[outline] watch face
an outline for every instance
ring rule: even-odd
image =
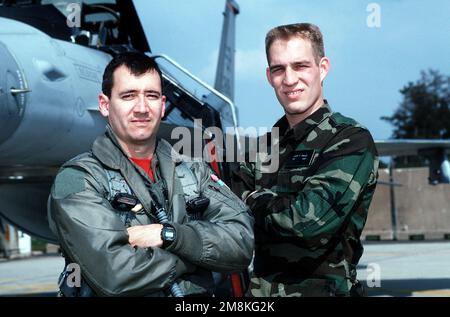
[[[165,248],[171,245],[172,243],[176,238],[176,234],[175,230],[172,226],[168,225],[163,225],[163,227],[161,233],[161,238],[163,242],[163,243],[162,247]]]
[[[173,228],[169,228],[165,227],[164,230],[164,239],[167,240],[171,241],[175,240],[175,232]]]

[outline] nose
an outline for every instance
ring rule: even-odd
[[[145,94],[139,94],[138,98],[137,99],[136,104],[134,108],[134,111],[140,113],[147,113],[149,110],[148,106],[148,102],[145,96]]]
[[[283,84],[287,86],[292,86],[296,84],[298,80],[298,78],[295,71],[290,67],[285,68],[285,72],[283,80]]]

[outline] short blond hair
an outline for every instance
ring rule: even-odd
[[[270,30],[267,34],[265,40],[266,55],[269,66],[270,64],[269,51],[271,46],[275,40],[288,40],[294,37],[299,37],[303,39],[307,39],[311,41],[314,56],[316,64],[318,65],[321,59],[325,56],[323,38],[322,34],[319,27],[313,24],[307,23],[298,23],[292,24],[278,26]]]

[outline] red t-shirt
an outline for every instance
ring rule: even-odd
[[[150,179],[154,184],[155,180],[153,172],[151,168],[151,159],[145,159],[131,158],[132,161],[140,167],[146,172]]]

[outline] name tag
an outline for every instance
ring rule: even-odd
[[[293,151],[287,159],[285,163],[285,167],[289,168],[302,167],[310,166],[312,161],[313,156],[315,151],[313,150],[303,150],[299,151]]]

